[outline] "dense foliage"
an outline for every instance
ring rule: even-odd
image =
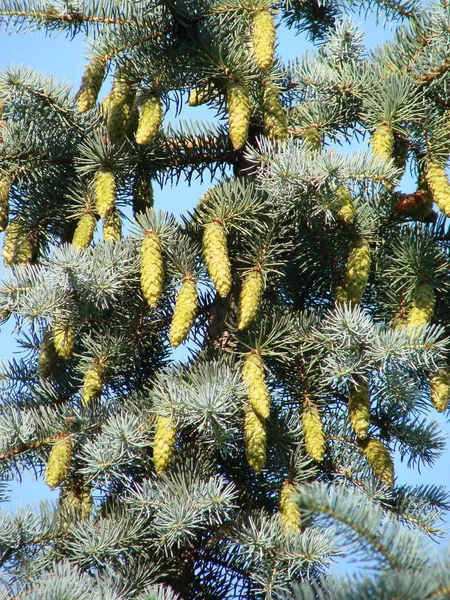
[[[0,76],[0,228],[5,230],[2,255],[8,273],[0,287],[1,320],[14,319],[23,356],[1,363],[0,436],[1,496],[6,499],[10,480],[30,470],[60,490],[59,501],[0,514],[0,553],[4,579],[0,599],[71,600],[196,600],[294,598],[439,600],[450,597],[450,556],[434,551],[450,496],[444,486],[405,485],[394,473],[394,453],[414,468],[432,464],[446,447],[435,411],[448,418],[450,297],[449,248],[450,186],[445,168],[450,154],[449,74],[450,10],[448,3],[398,0],[372,2],[235,0],[88,1],[0,0],[0,18],[7,31],[42,29],[89,37],[92,50],[78,93],[46,76],[22,67],[6,67]],[[153,187],[198,177],[211,180],[210,188],[181,220],[154,206]],[[361,10],[376,11],[396,28],[391,41],[369,53],[351,16]],[[287,66],[277,54],[277,28],[292,27],[315,42],[311,51]],[[332,578],[332,561],[342,556],[370,561],[368,578]],[[170,108],[182,116],[185,105],[207,104],[215,121],[166,123]],[[399,183],[406,169],[418,181],[415,193],[402,193]],[[102,99],[107,76],[113,81],[110,93]]]

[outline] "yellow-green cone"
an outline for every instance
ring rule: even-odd
[[[152,231],[145,234],[141,246],[141,286],[144,297],[151,307],[156,307],[162,292],[164,274],[163,267],[163,261],[161,241],[157,233]]]
[[[111,92],[106,96],[105,96],[99,106],[99,111],[102,116],[106,121],[108,117],[108,113],[111,100]]]
[[[126,134],[129,138],[134,139],[139,125],[140,114],[139,113],[139,102],[140,102],[139,98],[135,97],[132,105],[129,118],[127,124]]]
[[[82,216],[78,222],[73,236],[72,243],[77,249],[85,249],[89,247],[93,239],[94,233],[96,226],[96,218],[92,212],[87,212]]]
[[[134,91],[130,88],[127,82],[118,75],[114,81],[107,112],[107,125],[109,140],[114,144],[122,140],[126,133],[128,124],[135,95]]]
[[[264,422],[250,407],[246,412],[245,416],[244,431],[244,437],[246,450],[246,454],[248,463],[252,468],[256,474],[260,473],[265,462],[266,456],[266,432]]]
[[[393,487],[394,477],[394,466],[390,455],[388,451],[378,439],[369,439],[360,442],[363,454],[370,466],[374,475],[387,487]]]
[[[10,184],[8,180],[2,177],[0,180],[0,232],[5,230],[7,228],[9,215],[9,198]]]
[[[337,304],[341,304],[347,302],[348,300],[346,291],[345,287],[341,285],[337,285],[335,289],[335,301]]]
[[[103,368],[97,363],[93,363],[87,370],[84,377],[82,392],[82,402],[84,406],[89,406],[93,400],[101,396],[103,388],[103,379],[104,381]]]
[[[203,235],[203,254],[205,265],[217,291],[221,297],[225,298],[231,290],[232,281],[231,266],[228,255],[226,234],[222,225],[219,222],[215,221],[206,225]]]
[[[69,470],[73,455],[73,440],[69,437],[65,437],[55,442],[50,453],[45,473],[45,481],[50,488],[56,488],[63,482],[66,477]]]
[[[229,135],[234,149],[239,150],[244,146],[247,140],[251,114],[251,108],[249,91],[243,84],[235,83],[228,88],[227,106],[229,119]]]
[[[6,229],[4,237],[2,255],[5,268],[14,265],[27,266],[32,260],[33,250],[31,242],[23,226],[13,219]]]
[[[290,480],[285,480],[282,485],[279,498],[279,509],[280,519],[286,536],[294,534],[300,529],[301,523],[301,516],[299,508],[297,504],[294,500],[295,488],[294,484]]]
[[[272,65],[274,60],[274,53],[276,37],[276,30],[273,16],[267,9],[258,13],[253,17],[252,24],[252,33],[253,51],[256,64],[263,72],[267,71]]]
[[[162,121],[163,113],[160,97],[156,96],[151,96],[145,99],[141,107],[141,111],[138,128],[136,134],[136,143],[142,145],[149,144],[156,136],[159,130]]]
[[[280,92],[277,86],[270,83],[264,88],[262,100],[262,111],[266,133],[270,139],[285,139],[288,133],[286,115],[280,99]]]
[[[208,85],[204,86],[192,89],[192,90],[189,96],[188,105],[194,107],[199,106],[206,103],[210,100],[216,95],[217,91],[213,83]]]
[[[158,416],[156,422],[156,428],[154,442],[153,456],[156,472],[158,475],[164,472],[169,464],[174,454],[176,437],[176,428],[171,417]]]
[[[78,111],[82,113],[94,108],[105,74],[106,66],[107,62],[105,58],[97,56],[88,64],[83,75],[79,92],[78,93]]]
[[[95,178],[94,197],[96,210],[101,217],[105,217],[112,213],[115,208],[116,194],[116,186],[114,173],[110,168],[102,167],[97,173]]]
[[[371,145],[372,153],[380,159],[389,160],[392,158],[394,143],[394,136],[392,128],[386,123],[382,123],[377,126],[375,131],[371,137]]]
[[[310,150],[315,151],[320,151],[322,143],[322,136],[320,131],[318,127],[311,126],[304,128],[302,135],[303,145]]]
[[[370,420],[370,411],[369,392],[367,384],[361,382],[358,386],[353,387],[349,397],[348,408],[349,419],[353,430],[359,439],[366,439]]]
[[[444,213],[448,217],[450,217],[450,185],[445,171],[445,167],[431,161],[428,163],[426,175],[426,180],[434,201],[437,205],[440,211]]]
[[[121,239],[122,231],[122,223],[118,212],[115,209],[111,214],[105,217],[103,221],[103,241],[115,243]]]
[[[435,408],[439,412],[444,412],[448,405],[450,397],[450,372],[446,369],[442,369],[439,373],[432,375],[430,379],[431,397],[432,402]]]
[[[366,286],[369,274],[371,261],[370,248],[369,244],[363,239],[358,239],[355,245],[349,254],[348,263],[346,289],[347,300],[356,303],[360,303]]]
[[[268,388],[266,382],[264,371],[264,364],[260,354],[254,353],[247,355],[243,363],[242,374],[243,380],[247,393],[250,405],[254,412],[263,420],[268,418],[270,411],[270,397]]]
[[[60,501],[61,511],[63,516],[75,512],[76,518],[84,519],[89,518],[92,512],[93,504],[91,490],[91,486],[82,481],[75,486],[74,484],[68,485],[67,479],[61,490]]]
[[[336,196],[338,197],[337,210],[336,214],[338,219],[345,224],[349,224],[353,223],[355,214],[355,206],[348,189],[345,187],[341,187],[336,190]]]
[[[257,313],[262,297],[264,290],[264,279],[260,269],[254,269],[247,274],[244,280],[241,293],[239,300],[239,313],[237,329],[242,330],[246,329],[251,324]]]
[[[71,357],[73,352],[75,342],[75,338],[71,322],[68,320],[64,320],[55,323],[53,327],[53,341],[57,354],[66,360]]]
[[[183,283],[178,293],[176,301],[174,313],[172,319],[170,333],[170,344],[175,348],[179,346],[186,338],[194,322],[197,311],[198,303],[198,295],[196,283],[193,279],[186,279]]]
[[[313,403],[305,403],[303,408],[302,421],[302,427],[305,440],[305,444],[306,450],[310,457],[317,462],[321,462],[323,460],[325,451],[325,437],[322,423],[318,409]]]
[[[412,327],[421,326],[430,322],[433,314],[435,301],[435,295],[433,289],[429,284],[422,283],[417,286],[413,296],[412,305],[407,318],[406,327]]]
[[[38,368],[39,376],[43,379],[48,378],[54,371],[57,361],[57,355],[53,340],[53,338],[51,330],[46,330],[44,334],[40,349],[38,364]]]
[[[138,171],[134,177],[132,195],[133,193],[133,212],[135,217],[140,212],[145,212],[147,208],[153,207],[154,203],[154,196],[153,189],[150,177],[142,171]]]

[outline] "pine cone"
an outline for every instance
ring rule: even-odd
[[[247,274],[244,280],[239,301],[239,315],[237,329],[242,330],[246,329],[251,324],[257,313],[262,297],[264,290],[264,279],[260,269],[254,269]]]
[[[156,96],[149,96],[143,103],[141,107],[141,111],[138,128],[136,134],[136,143],[142,145],[149,144],[156,136],[159,130],[162,120],[163,114],[160,97]]]
[[[229,87],[228,92],[227,104],[229,119],[229,135],[234,149],[239,150],[244,146],[247,140],[250,121],[251,111],[250,97],[248,89],[243,84],[235,83]]]
[[[277,86],[269,83],[265,88],[263,92],[262,107],[262,111],[264,122],[264,127],[269,138],[274,139],[285,139],[288,133],[286,115],[280,99],[280,92]]]
[[[75,341],[74,333],[71,324],[69,320],[63,320],[63,321],[55,323],[53,327],[53,341],[57,354],[66,360],[71,357],[73,352]]]
[[[394,135],[391,126],[386,123],[382,123],[377,126],[375,131],[371,137],[371,143],[372,153],[380,159],[389,160],[392,158],[394,143]]]
[[[215,221],[205,226],[203,237],[203,252],[204,260],[210,276],[219,295],[223,298],[227,296],[231,289],[232,282],[231,267],[228,255],[226,234],[222,225]]]
[[[432,402],[435,408],[439,412],[444,412],[448,405],[450,397],[450,372],[446,369],[442,369],[436,374],[432,375],[430,379],[431,397]]]
[[[359,239],[349,254],[347,275],[346,290],[347,300],[356,303],[360,303],[366,286],[369,274],[371,261],[370,248],[369,244],[363,239]]]
[[[369,464],[375,476],[386,486],[392,488],[394,480],[394,466],[390,455],[388,451],[378,439],[363,440],[360,443],[364,456]]]
[[[153,457],[157,474],[163,473],[167,468],[174,454],[176,437],[176,428],[171,417],[158,416],[157,418],[154,444]]]
[[[433,288],[428,284],[422,283],[417,286],[413,296],[412,305],[407,318],[406,325],[408,327],[422,326],[430,322],[433,314],[435,301],[435,296]]]
[[[182,285],[177,296],[174,313],[172,319],[170,334],[170,343],[175,348],[179,346],[186,338],[194,322],[197,311],[198,301],[198,294],[195,281],[191,279],[186,279]]]
[[[162,292],[163,280],[164,276],[163,265],[162,248],[160,238],[156,232],[149,232],[145,234],[141,247],[141,286],[144,297],[151,307],[156,307]]]
[[[87,370],[85,374],[82,391],[82,402],[84,406],[89,406],[93,400],[101,396],[103,388],[103,368],[97,363],[93,363]]]
[[[325,451],[325,438],[322,423],[318,409],[313,403],[305,403],[303,408],[302,421],[302,426],[305,442],[306,450],[310,457],[317,462],[321,462],[323,460]]]
[[[48,486],[52,488],[58,487],[65,479],[69,470],[73,455],[73,440],[69,437],[65,437],[56,441],[53,446],[49,457],[45,473],[45,479]]]
[[[139,170],[134,177],[132,195],[133,193],[133,211],[135,218],[138,213],[145,212],[147,208],[153,207],[154,203],[154,195],[151,180],[146,174]]]
[[[114,81],[107,112],[107,126],[109,138],[112,144],[118,143],[126,135],[128,123],[130,116],[135,94],[126,81],[119,76],[117,76]]]
[[[250,407],[246,412],[245,416],[244,435],[247,459],[248,463],[253,469],[256,474],[260,473],[264,464],[266,457],[266,432],[264,422]]]
[[[57,353],[54,344],[51,330],[47,329],[44,334],[40,349],[38,364],[38,368],[39,376],[43,379],[47,379],[54,371],[57,361]]]
[[[9,210],[9,200],[10,184],[8,180],[4,178],[0,178],[0,232],[5,230],[8,226]]]
[[[103,221],[103,241],[108,242],[115,243],[121,239],[122,231],[122,223],[118,212],[115,209],[111,214],[105,217]]]
[[[426,180],[434,201],[442,212],[448,217],[450,217],[450,186],[444,167],[437,163],[429,162],[427,167]]]
[[[100,217],[105,217],[112,213],[115,209],[116,195],[116,186],[114,173],[110,168],[103,167],[97,172],[95,180],[94,196],[96,209]]]
[[[348,411],[350,423],[355,433],[359,439],[364,439],[366,438],[370,420],[370,414],[369,391],[367,385],[362,382],[359,385],[353,388],[350,394],[348,404]]]
[[[276,37],[276,30],[273,16],[270,11],[265,10],[257,13],[253,18],[252,23],[252,37],[254,57],[257,65],[263,72],[267,71],[272,65],[274,60],[274,53]]]
[[[85,249],[89,247],[93,239],[94,233],[96,226],[97,220],[92,212],[86,212],[79,220],[73,236],[72,243],[77,249]]]
[[[290,480],[285,480],[282,485],[279,498],[279,509],[280,519],[286,536],[294,534],[300,529],[301,523],[301,516],[299,508],[294,499],[295,492],[296,492],[294,484]]]
[[[103,57],[97,56],[88,64],[83,75],[79,92],[78,93],[78,111],[82,113],[94,108],[105,75],[107,60]]]
[[[259,418],[263,420],[267,419],[270,413],[270,397],[264,374],[264,364],[260,355],[255,353],[248,354],[243,362],[242,374],[243,380],[247,393],[250,405]]]

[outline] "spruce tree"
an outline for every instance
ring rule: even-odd
[[[294,598],[439,600],[450,597],[450,557],[434,548],[442,535],[441,518],[450,505],[444,485],[406,485],[394,473],[394,454],[414,468],[432,464],[446,447],[435,412],[446,413],[450,392],[449,335],[450,319],[450,186],[445,166],[450,155],[449,69],[450,9],[447,3],[412,0],[370,1],[164,0],[160,2],[0,0],[1,22],[11,33],[23,27],[88,37],[89,60],[78,91],[25,67],[9,66],[1,73],[0,226],[5,230],[2,255],[8,273],[0,287],[1,320],[14,319],[23,354],[1,365],[0,451],[3,500],[13,477],[30,470],[60,492],[58,501],[0,513],[0,552],[4,580],[0,599],[69,600],[196,600]],[[153,187],[205,177],[211,185],[190,212],[178,219],[154,203]],[[391,41],[369,53],[349,11],[375,10],[395,28]],[[296,62],[285,64],[277,52],[277,28],[288,26],[309,36],[316,45]],[[340,578],[332,575],[332,562],[341,556],[369,561],[368,577]],[[182,115],[186,105],[212,108],[214,121],[168,123],[167,112],[172,106]],[[414,193],[403,193],[399,183],[406,169],[418,181]]]

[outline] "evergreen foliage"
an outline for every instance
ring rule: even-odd
[[[58,600],[384,599],[437,600],[450,597],[450,554],[434,552],[450,497],[444,486],[407,486],[394,474],[394,454],[414,468],[433,464],[446,448],[436,411],[448,419],[450,298],[450,187],[446,167],[450,154],[449,76],[450,10],[447,1],[393,0],[349,1],[179,0],[155,3],[130,1],[0,0],[0,20],[7,32],[39,30],[86,36],[91,46],[79,92],[25,67],[9,66],[0,75],[0,230],[5,230],[2,256],[8,272],[0,286],[0,316],[14,321],[23,356],[0,363],[0,501],[7,498],[8,484],[16,475],[30,470],[61,491],[57,501],[0,513],[1,599]],[[171,185],[181,179],[210,178],[210,188],[180,221],[154,204],[153,187]],[[347,14],[373,10],[396,26],[391,41],[368,53],[361,31]],[[280,25],[306,33],[317,46],[287,66],[277,52],[276,37]],[[371,576],[334,578],[331,563],[341,555],[369,562]],[[187,104],[212,108],[214,121],[168,123],[167,112]],[[417,179],[416,192],[403,194],[399,182],[406,169]],[[364,138],[367,144],[352,152],[335,145]],[[171,348],[184,344],[187,351],[179,361]],[[102,99],[107,75],[112,75],[112,91]],[[98,219],[102,219],[103,240],[95,235]]]

